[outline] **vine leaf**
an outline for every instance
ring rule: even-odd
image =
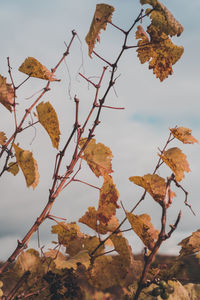
[[[114,246],[115,250],[123,259],[124,266],[125,265],[130,266],[130,265],[133,261],[133,256],[131,246],[129,244],[127,239],[120,234],[113,234],[110,238]]]
[[[58,79],[54,78],[54,74],[51,72],[36,59],[32,57],[27,57],[29,58],[26,58],[22,65],[19,67],[19,71],[26,74],[31,77],[34,77],[39,78],[44,80],[53,81],[57,80]]]
[[[140,0],[141,5],[148,4],[152,5],[153,9],[147,9],[145,13],[149,14],[151,20],[151,24],[147,28],[147,33],[150,35],[148,36],[140,24],[138,27],[136,33],[136,39],[139,39],[138,43],[138,47],[137,51],[139,60],[142,64],[149,61],[149,69],[153,69],[153,73],[162,81],[166,78],[173,73],[172,67],[180,58],[184,52],[184,48],[173,44],[170,38],[175,35],[180,36],[184,29],[182,25],[178,22],[167,8],[163,4],[156,0]]]
[[[150,250],[152,250],[155,244],[155,242],[158,238],[159,231],[155,230],[153,225],[152,225],[150,216],[146,214],[139,215],[135,215],[131,213],[127,212],[126,214],[127,218],[130,223],[132,227],[132,228],[138,236],[143,242],[146,247]]]
[[[25,271],[30,271],[33,273],[40,271],[41,267],[41,263],[40,259],[39,254],[35,249],[30,249],[26,251],[22,251],[20,255],[19,255],[15,264],[14,269],[18,271],[16,272],[20,275],[23,275]]]
[[[88,207],[88,209],[84,215],[78,221],[88,226],[94,230],[98,233],[103,234],[105,234],[110,231],[111,232],[115,230],[118,226],[119,224],[117,218],[114,216],[112,216],[110,220],[107,224],[100,222],[99,221],[98,216],[98,212],[95,207]]]
[[[182,143],[186,144],[190,144],[199,143],[197,139],[194,138],[191,134],[192,130],[188,128],[182,127],[177,127],[173,128],[170,128],[170,130],[173,135],[176,139],[179,139]]]
[[[182,240],[178,245],[182,247],[180,251],[180,257],[187,255],[189,255],[193,254],[198,253],[197,255],[199,255],[200,253],[200,229],[195,232],[194,232],[188,237]]]
[[[17,163],[18,162],[11,162],[8,164],[8,168],[7,171],[11,173],[15,176],[17,175],[19,171],[19,167]]]
[[[165,164],[169,166],[173,172],[175,176],[177,181],[181,181],[184,177],[184,172],[190,172],[190,170],[189,165],[187,161],[186,156],[179,148],[175,147],[173,148],[171,148],[161,154],[158,154],[165,163]]]
[[[0,100],[1,104],[3,104],[11,113],[12,111],[12,106],[14,103],[14,91],[11,85],[11,84],[6,83],[6,78],[0,75]]]
[[[48,102],[44,103],[42,102],[35,108],[37,109],[38,117],[39,121],[43,127],[44,127],[51,139],[53,147],[58,149],[60,138],[60,134],[59,123],[56,112],[55,111],[52,105]]]
[[[15,154],[18,166],[20,167],[24,175],[26,181],[27,187],[33,186],[31,187],[34,189],[36,187],[39,181],[39,176],[37,163],[35,159],[34,160],[33,155],[30,151],[21,149],[20,147],[15,144],[13,144],[14,150],[15,150]]]
[[[129,178],[130,181],[142,187],[152,196],[155,201],[162,205],[166,195],[167,189],[165,179],[156,174],[147,174],[143,176],[133,176]],[[176,196],[175,193],[170,190],[170,194],[169,196],[170,199]]]
[[[180,58],[184,52],[184,48],[180,46],[176,46],[171,40],[164,32],[160,35],[158,35],[154,27],[150,25],[147,30],[150,36],[150,40],[144,32],[144,30],[141,25],[139,25],[136,34],[136,39],[139,39],[138,43],[138,47],[137,51],[139,60],[143,64],[149,61],[149,69],[153,69],[153,73],[162,81],[168,77],[168,75],[172,75],[173,72],[172,67]]]
[[[46,258],[47,257],[51,257],[57,269],[63,269],[67,268],[68,269],[72,268],[75,270],[77,269],[78,263],[80,263],[86,267],[87,270],[90,265],[90,257],[87,250],[83,250],[74,256],[67,259],[67,257],[59,251],[51,249],[51,250],[45,253]]]
[[[112,20],[112,14],[114,11],[115,10],[113,6],[106,4],[97,4],[96,6],[96,10],[91,24],[90,29],[85,39],[87,44],[88,44],[88,50],[90,58],[95,46],[97,40],[99,43],[100,39],[100,35],[99,37],[100,32],[102,29],[106,30],[106,28],[107,22],[111,22]]]
[[[89,254],[99,245],[99,239],[95,236],[89,236],[85,234],[84,234],[80,231],[80,227],[75,223],[71,223],[59,222],[59,224],[57,225],[53,225],[52,228],[52,233],[57,234],[58,236],[58,243],[63,246],[66,247],[66,253],[73,257],[77,254],[82,250],[87,250]],[[103,253],[102,252],[105,246],[103,246],[98,249],[97,254]]]
[[[100,191],[99,208],[98,206],[97,216],[100,223],[103,223],[107,225],[110,220],[116,213],[116,209],[119,208],[117,201],[119,197],[119,193],[118,192],[111,176],[105,173],[104,182]]]
[[[5,145],[7,138],[4,132],[0,132],[0,143],[1,145]]]
[[[82,155],[82,157],[88,164],[90,168],[97,177],[101,176],[105,176],[105,174],[108,174],[113,172],[111,162],[113,156],[111,150],[103,144],[101,143],[97,143],[96,145],[96,141],[95,139],[91,139],[88,144],[85,150],[84,151],[84,155]],[[85,138],[80,141],[79,145],[82,147],[86,141],[86,139]]]

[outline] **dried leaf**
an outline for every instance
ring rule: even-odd
[[[155,230],[153,225],[152,225],[150,216],[146,214],[139,215],[135,215],[127,212],[126,215],[132,227],[132,228],[138,236],[143,242],[146,247],[150,250],[152,250],[158,237],[159,232],[156,230]]]
[[[188,128],[182,127],[177,127],[173,128],[170,128],[170,130],[174,137],[178,139],[185,144],[190,144],[199,143],[197,139],[194,138],[191,134],[192,130]]]
[[[39,254],[35,249],[30,249],[25,252],[23,250],[22,252],[18,257],[14,268],[15,268],[20,275],[22,275],[27,271],[32,271],[30,272],[35,273],[41,268],[41,264]]]
[[[166,194],[166,184],[165,179],[156,174],[146,174],[148,175],[140,176],[133,176],[128,179],[137,185],[138,185],[142,187],[152,196],[155,201],[161,204],[162,204],[165,198]],[[177,195],[171,191],[170,192],[170,198],[171,198]]]
[[[123,259],[120,255],[112,256],[106,255],[108,256],[101,256],[96,258],[92,268],[90,270],[89,277],[89,281],[91,285],[98,289],[102,290],[113,287],[114,286],[118,286],[122,285],[123,287],[124,280],[128,272],[128,269],[126,265],[124,265]]]
[[[14,103],[14,91],[11,85],[11,84],[6,83],[6,78],[0,75],[0,101],[11,113],[12,111],[12,106]]]
[[[58,79],[54,78],[54,74],[51,72],[37,60],[36,59],[32,57],[27,57],[29,58],[26,58],[22,65],[19,67],[19,71],[28,75],[31,77],[34,77],[50,81],[54,81]]]
[[[38,117],[39,121],[45,129],[49,135],[51,139],[53,147],[54,147],[58,149],[60,138],[60,133],[59,124],[56,112],[55,111],[51,104],[48,102],[44,103],[42,102],[35,108],[37,109]]]
[[[77,268],[77,264],[79,263],[83,264],[86,268],[87,270],[90,265],[90,257],[87,250],[83,250],[79,252],[79,253],[72,257],[67,259],[67,257],[60,252],[52,249],[52,250],[49,251],[45,253],[46,258],[47,257],[51,257],[53,260],[55,264],[57,269],[63,269],[67,268],[68,269],[73,268],[75,271]]]
[[[171,148],[166,151],[163,152],[163,154],[158,154],[166,164],[170,167],[173,172],[175,176],[177,181],[181,181],[184,177],[184,172],[190,172],[190,170],[189,165],[187,161],[186,156],[179,148],[175,147],[173,148]]]
[[[4,132],[0,132],[0,144],[3,145],[6,143],[7,138]]]
[[[19,147],[15,144],[13,144],[14,150],[15,150],[15,154],[18,166],[20,167],[24,175],[26,181],[27,187],[32,186],[33,188],[34,189],[37,185],[39,181],[39,176],[37,163],[33,156],[31,152],[27,150],[24,150]]]
[[[196,253],[200,251],[200,229],[195,232],[194,232],[188,237],[182,240],[178,245],[182,247],[180,251],[180,257],[187,255],[191,255]]]
[[[105,174],[113,173],[111,162],[111,160],[113,156],[111,150],[103,144],[101,143],[96,144],[96,140],[92,138],[84,151],[84,155],[81,157],[85,160],[86,160],[90,168],[94,173],[97,177],[106,175]],[[80,142],[80,146],[82,147],[87,139],[82,139]]]
[[[98,216],[98,211],[94,208],[96,207],[88,207],[88,209],[84,215],[78,221],[88,226],[94,230],[98,233],[103,234],[105,234],[110,231],[113,231],[119,226],[117,218],[114,215],[107,224],[105,224],[99,221]]]
[[[154,0],[140,0],[141,5],[147,4],[152,5],[153,10],[151,11],[150,16],[150,17],[152,21],[152,25],[157,26],[155,27],[159,28],[160,33],[164,32],[166,34],[172,36],[176,36],[174,35],[180,36],[184,29],[184,27],[175,19],[173,15],[160,1]]]
[[[120,253],[119,254],[123,259],[123,264],[127,266],[131,266],[130,265],[133,261],[133,256],[131,246],[129,244],[127,239],[125,238],[120,234],[113,234],[110,238],[114,246],[116,252]]]
[[[17,163],[15,162],[10,162],[8,165],[8,170],[6,170],[14,175],[14,176],[18,174],[19,170],[19,167]]]
[[[119,197],[119,193],[118,192],[111,176],[106,174],[105,173],[104,181],[103,185],[100,191],[100,195],[98,211],[97,217],[101,224],[102,223],[103,223],[107,225],[110,220],[116,213],[116,209],[120,207],[117,205],[117,201]]]
[[[111,22],[112,20],[112,14],[114,11],[114,7],[110,5],[106,4],[97,4],[96,6],[96,10],[91,24],[90,29],[85,39],[87,44],[88,44],[89,55],[91,58],[91,55],[95,46],[96,42],[96,41],[100,41],[100,36],[99,36],[101,29],[107,30],[106,29],[107,22]]]
[[[168,77],[168,75],[172,75],[173,72],[172,67],[180,58],[184,51],[183,47],[177,46],[173,44],[169,37],[163,32],[160,36],[155,27],[150,25],[147,31],[150,36],[150,43],[148,36],[144,35],[141,31],[141,24],[136,33],[136,39],[140,39],[137,45],[139,46],[137,50],[139,60],[142,64],[149,61],[149,69],[153,69],[153,73],[162,81]]]

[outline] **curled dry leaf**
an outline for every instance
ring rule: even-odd
[[[182,240],[178,245],[182,247],[180,251],[180,255],[181,257],[187,255],[191,255],[199,252],[200,250],[200,229],[195,232],[194,232],[188,237]]]
[[[6,83],[6,78],[0,75],[0,101],[11,113],[12,111],[12,106],[14,103],[14,91],[11,85],[11,84]]]
[[[4,132],[0,132],[0,143],[1,145],[5,145],[7,138]]]
[[[187,161],[186,156],[179,148],[175,147],[173,148],[171,148],[161,154],[158,154],[165,163],[165,164],[169,166],[173,172],[177,181],[181,181],[184,177],[184,172],[190,172],[190,170],[189,165]]]
[[[132,228],[138,236],[143,242],[146,247],[150,250],[152,250],[158,237],[159,231],[155,230],[153,225],[152,225],[150,216],[147,214],[137,215],[127,212],[126,214],[127,218],[130,223],[132,227]]]
[[[165,179],[156,174],[147,174],[143,176],[133,176],[128,179],[137,185],[138,185],[142,187],[152,196],[154,200],[162,205],[166,195],[167,190],[166,189],[166,184]],[[170,196],[169,194],[170,201],[171,203],[171,199],[176,196],[175,193],[170,190],[169,189]],[[170,204],[169,202],[168,205]]]
[[[88,164],[90,168],[98,178],[100,176],[105,176],[105,174],[109,174],[113,172],[111,162],[113,156],[111,150],[103,144],[101,143],[97,143],[96,145],[96,140],[92,138],[84,151],[84,155],[82,155],[82,157]],[[86,138],[82,138],[80,142],[80,147],[82,147],[86,141]]]
[[[48,102],[44,103],[42,102],[35,108],[37,109],[38,117],[39,121],[45,129],[49,135],[51,139],[53,147],[57,148],[58,149],[60,138],[60,134],[59,123],[56,112],[51,104]]]
[[[58,80],[53,76],[55,75],[51,72],[36,59],[32,57],[28,57],[19,68],[19,71],[26,74],[31,77],[34,77],[39,78],[44,80],[53,81]]]
[[[102,29],[106,30],[106,28],[107,22],[112,21],[112,14],[114,11],[114,7],[110,5],[106,4],[97,4],[96,6],[96,10],[91,24],[90,29],[85,39],[87,44],[88,44],[88,50],[90,58],[97,40],[98,41],[100,41],[100,36],[99,36],[101,28]]]
[[[8,164],[8,168],[7,171],[11,173],[15,176],[17,175],[19,171],[19,167],[17,163],[18,162],[11,162]]]
[[[177,127],[173,128],[170,128],[170,130],[174,137],[178,139],[185,144],[190,144],[199,143],[197,139],[196,139],[191,135],[192,131],[191,129],[183,127]]]
[[[39,181],[39,176],[37,163],[35,159],[34,160],[33,155],[30,151],[21,149],[20,147],[15,144],[13,144],[14,150],[15,150],[15,154],[18,166],[20,167],[24,175],[26,181],[27,187],[33,186],[33,190],[37,185]]]

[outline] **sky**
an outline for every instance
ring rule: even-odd
[[[107,97],[107,105],[126,108],[122,110],[105,109],[101,116],[101,123],[96,130],[95,137],[97,141],[103,143],[111,149],[113,154],[113,178],[120,195],[120,200],[128,211],[137,203],[143,192],[142,188],[136,186],[127,179],[131,176],[142,176],[153,171],[158,159],[158,149],[163,147],[169,135],[169,128],[179,126],[191,128],[194,136],[200,141],[199,64],[200,41],[199,37],[200,23],[199,18],[200,0],[187,1],[165,0],[163,2],[185,28],[183,34],[178,38],[173,38],[174,43],[184,46],[184,54],[174,67],[174,74],[161,83],[153,74],[147,64],[141,65],[134,49],[126,51],[118,66],[116,86]],[[72,29],[77,32],[78,37],[73,44],[68,57],[56,74],[62,81],[52,83],[51,90],[42,100],[51,102],[59,116],[61,134],[60,150],[67,136],[71,133],[74,120],[74,104],[73,99],[75,95],[80,99],[80,123],[82,123],[94,98],[94,88],[78,75],[78,71],[97,81],[105,64],[96,57],[89,59],[85,37],[89,29],[96,5],[102,1],[90,0],[57,0],[30,1],[24,0],[0,0],[0,25],[1,31],[0,74],[9,79],[7,71],[7,57],[9,57],[15,82],[19,83],[26,77],[17,70],[27,56],[33,56],[51,70],[65,51],[65,43],[70,42]],[[40,182],[34,191],[26,186],[22,173],[15,177],[11,174],[3,174],[0,183],[0,260],[6,259],[15,248],[18,240],[22,239],[34,222],[47,202],[51,184],[56,151],[51,145],[51,141],[43,128],[38,126],[25,131],[18,136],[17,140],[22,148],[33,152],[39,168]],[[181,248],[177,245],[181,240],[200,228],[199,215],[199,185],[200,145],[184,145],[176,140],[171,146],[180,148],[187,156],[191,171],[182,182],[189,195],[189,200],[196,214],[195,218],[189,209],[184,206],[184,194],[176,190],[177,197],[168,211],[168,225],[175,221],[180,208],[183,214],[179,226],[170,239],[163,244],[160,253],[177,254]],[[67,222],[77,221],[85,212],[89,206],[98,206],[99,191],[77,182],[73,182],[58,197],[51,213],[56,216],[66,218]],[[141,9],[139,0],[111,0],[103,2],[114,6],[113,23],[126,30],[131,26]],[[106,31],[101,33],[101,41],[94,49],[108,60],[116,58],[121,48],[123,39],[123,34],[108,24]],[[17,99],[17,109],[18,121],[23,115],[25,108],[31,104],[45,85],[44,80],[32,79],[18,90]],[[155,228],[160,229],[161,207],[148,195],[135,212],[136,214],[149,213]],[[13,116],[1,105],[0,110],[0,131],[4,131],[9,138],[15,128]],[[47,221],[40,228],[40,246],[51,247],[51,241],[57,238],[50,233],[53,222]],[[77,178],[101,187],[102,180],[95,177],[84,163]],[[134,253],[142,251],[143,245],[133,232],[128,232],[126,235]],[[170,176],[170,170],[166,167],[162,167],[159,172],[159,176]],[[33,235],[29,246],[38,249],[37,236]],[[134,30],[129,39],[130,45],[136,45]],[[100,92],[101,96],[105,90],[108,71]],[[84,232],[94,234],[84,225],[79,224]],[[120,209],[118,216],[120,220],[124,217],[124,212]],[[64,164],[70,160],[71,148]],[[126,222],[125,229],[130,227]]]

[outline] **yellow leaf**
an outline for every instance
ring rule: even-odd
[[[107,224],[106,224],[99,220],[98,215],[98,211],[94,208],[96,207],[88,207],[88,209],[84,215],[78,221],[88,226],[94,230],[98,233],[103,234],[105,234],[110,231],[113,231],[119,226],[117,218],[114,216],[111,217]]]
[[[39,121],[45,129],[49,135],[51,139],[53,147],[57,148],[58,149],[60,138],[60,133],[59,124],[56,112],[55,111],[51,104],[48,102],[45,103],[41,102],[36,108],[37,110]]]
[[[6,78],[0,75],[0,101],[11,113],[12,111],[12,106],[14,103],[14,91],[11,85],[6,83]]]
[[[52,249],[52,250],[49,251],[45,253],[46,258],[47,257],[51,257],[53,260],[55,264],[57,269],[63,269],[67,268],[68,269],[73,268],[75,271],[77,268],[77,264],[79,263],[83,264],[86,268],[87,270],[90,265],[90,257],[87,250],[83,250],[74,256],[70,258],[68,258],[60,252]]]
[[[161,204],[162,204],[165,198],[166,192],[166,184],[165,179],[156,174],[146,174],[148,175],[140,176],[133,176],[128,179],[137,185],[138,185],[142,187],[152,196],[154,200]],[[170,192],[170,196],[171,198],[177,195],[171,191]]]
[[[85,39],[88,45],[89,54],[90,58],[97,40],[98,41],[100,41],[100,36],[99,36],[101,28],[102,29],[106,30],[106,28],[107,22],[111,22],[112,20],[112,14],[114,11],[114,7],[110,6],[112,5],[104,4],[97,4],[96,6],[96,10],[91,24],[90,29]]]
[[[174,137],[178,139],[184,143],[184,144],[188,144],[199,143],[197,139],[194,138],[191,134],[192,130],[188,128],[182,127],[176,127],[174,128],[170,128],[170,130]]]
[[[118,192],[111,176],[106,174],[105,173],[104,181],[103,185],[100,191],[100,196],[99,203],[98,212],[97,216],[99,221],[107,225],[113,215],[114,216],[116,213],[116,208],[119,208],[118,204],[117,206],[117,201],[119,197],[119,193]]]
[[[94,173],[97,177],[106,175],[105,174],[113,173],[111,162],[113,156],[111,150],[103,144],[101,143],[96,144],[96,140],[92,138],[84,151],[84,155],[81,157],[85,160],[86,160],[90,168]],[[80,142],[80,146],[82,147],[87,139],[82,139]]]
[[[17,163],[15,162],[10,162],[8,165],[8,170],[6,170],[14,175],[14,176],[18,174],[19,170],[19,167]]]
[[[146,35],[141,33],[141,24],[136,33],[136,38],[139,39],[138,43],[138,47],[137,51],[139,60],[142,64],[149,61],[149,69],[153,69],[153,73],[162,81],[168,77],[168,75],[172,75],[173,72],[172,67],[180,58],[184,51],[183,47],[177,46],[173,44],[171,40],[164,32],[160,35],[155,26],[151,25],[149,26],[147,31],[150,36],[150,44],[149,39]]]
[[[20,167],[24,175],[26,181],[27,187],[32,186],[33,188],[34,189],[37,185],[39,181],[39,176],[37,163],[33,157],[32,153],[30,151],[22,149],[15,144],[13,144],[14,150],[15,150],[15,154],[18,166]]]
[[[6,143],[7,138],[4,132],[0,132],[0,144],[3,145]]]
[[[55,81],[56,79],[55,77],[54,79],[54,74],[51,72],[37,60],[36,59],[32,57],[28,57],[19,68],[19,71],[28,75],[31,77],[34,77],[50,81]]]
[[[37,272],[40,267],[41,264],[39,254],[36,250],[32,249],[30,249],[25,252],[23,251],[18,257],[14,268],[19,271],[17,272],[22,275],[27,271],[31,271],[32,273]]]
[[[154,226],[152,225],[150,216],[146,214],[139,215],[135,215],[127,212],[126,215],[132,227],[132,228],[138,236],[143,242],[146,247],[150,250],[152,250],[158,237],[158,231],[154,229]]]
[[[170,167],[173,172],[175,176],[177,181],[181,181],[184,177],[184,172],[190,172],[190,170],[189,165],[187,161],[186,156],[179,148],[175,147],[173,148],[171,148],[166,151],[163,152],[163,154],[158,154],[165,163]]]
[[[182,256],[194,254],[200,251],[200,229],[195,232],[194,232],[188,237],[182,240],[178,245],[182,247],[180,251],[180,255],[182,258]]]
[[[131,262],[133,262],[133,256],[131,246],[129,244],[127,239],[125,238],[120,234],[113,234],[110,238],[110,239],[113,243],[115,250],[116,251],[117,251],[123,260],[124,265],[129,266],[130,266]]]

